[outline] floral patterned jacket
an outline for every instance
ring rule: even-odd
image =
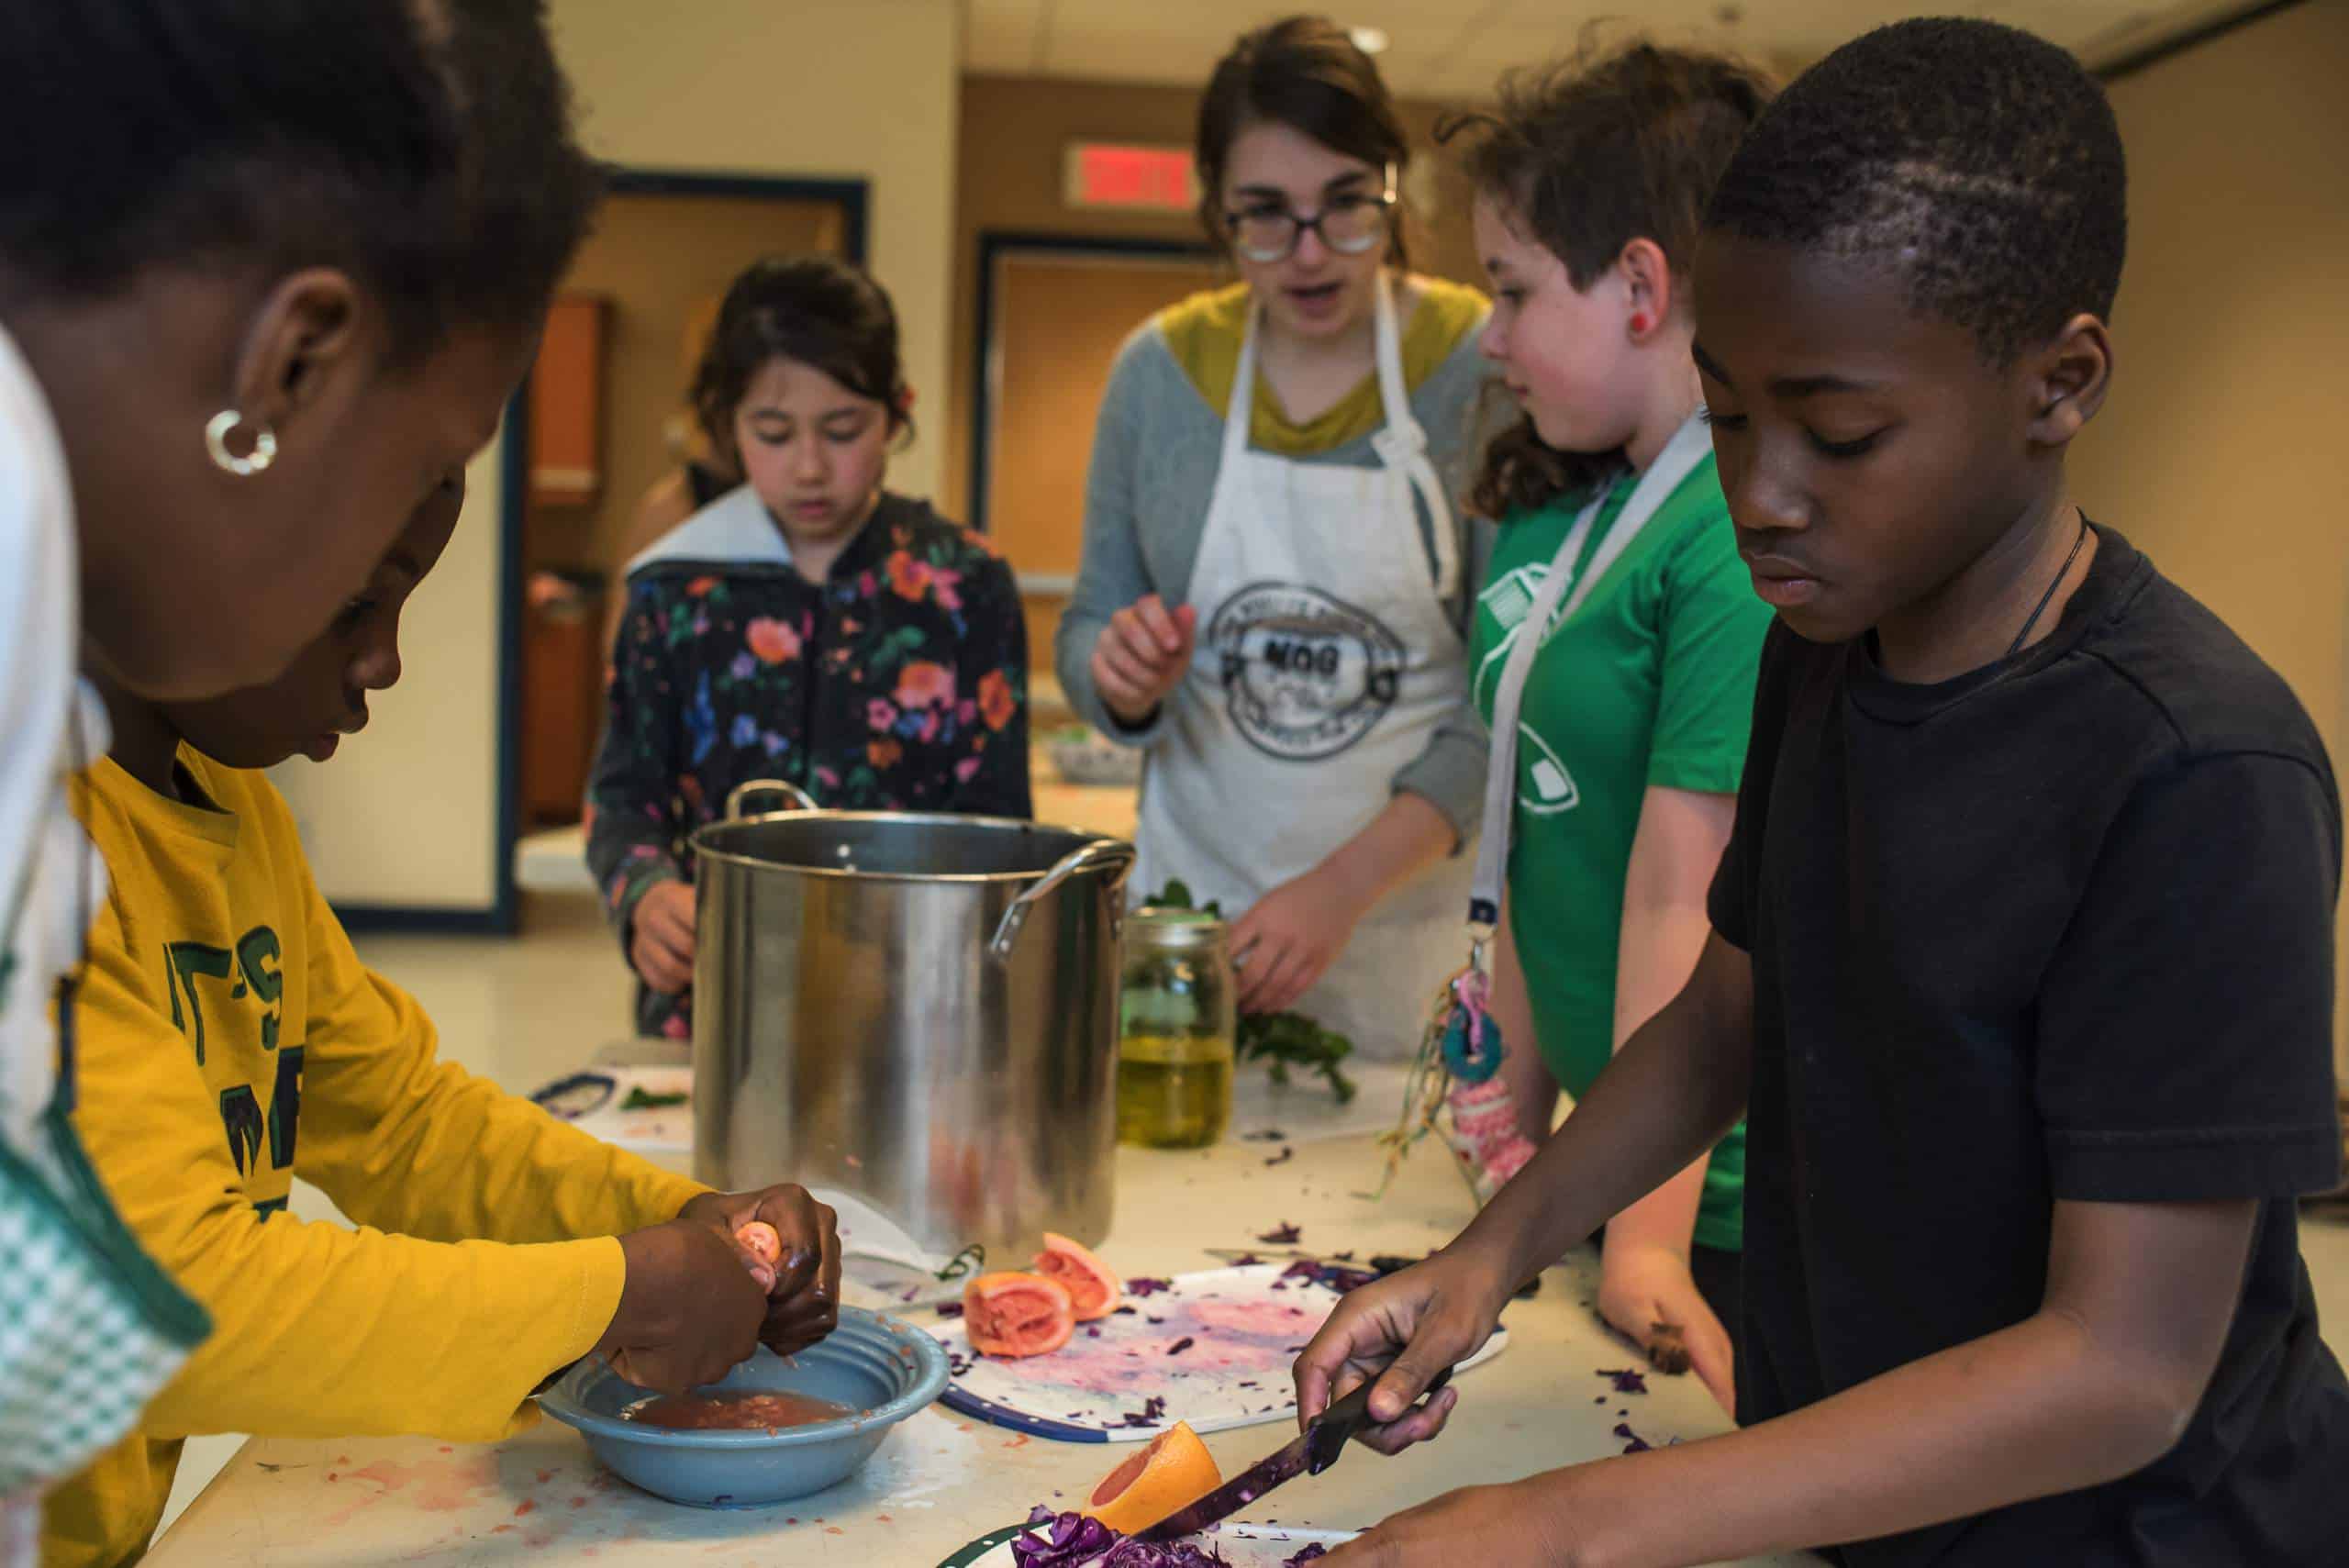
[[[721,813],[729,791],[752,778],[785,778],[829,806],[1030,817],[1025,625],[1013,573],[977,535],[940,517],[925,503],[886,494],[820,585],[798,573],[779,529],[748,485],[704,507],[629,564],[627,606],[609,668],[606,728],[587,791],[587,858],[626,951],[635,906],[653,885],[693,877],[689,836]],[[639,984],[639,1029],[679,1039],[690,1036],[690,996],[666,997]]]

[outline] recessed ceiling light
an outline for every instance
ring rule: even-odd
[[[1391,41],[1386,30],[1374,27],[1359,26],[1349,28],[1349,34],[1355,46],[1365,53],[1375,55],[1387,50]]]

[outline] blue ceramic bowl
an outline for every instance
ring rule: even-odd
[[[725,1508],[760,1507],[820,1492],[852,1474],[880,1445],[890,1428],[934,1402],[949,1380],[948,1356],[934,1337],[887,1317],[843,1306],[839,1327],[828,1340],[786,1362],[763,1348],[712,1388],[718,1391],[786,1392],[840,1403],[858,1415],[767,1433],[762,1429],[677,1430],[624,1420],[620,1413],[651,1393],[622,1379],[602,1361],[583,1362],[538,1399],[545,1413],[577,1429],[602,1463],[639,1487],[684,1505]]]

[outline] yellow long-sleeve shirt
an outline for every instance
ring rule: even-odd
[[[214,810],[158,795],[106,760],[77,785],[75,803],[112,873],[80,993],[78,1128],[97,1169],[139,1240],[212,1313],[217,1331],[149,1408],[139,1432],[49,1498],[42,1568],[108,1568],[140,1556],[168,1497],[184,1436],[228,1430],[279,1435],[431,1434],[465,1440],[497,1439],[530,1418],[526,1398],[545,1376],[592,1350],[617,1308],[625,1272],[617,1233],[668,1219],[704,1188],[594,1140],[436,1057],[436,1031],[412,999],[362,964],[311,879],[290,812],[262,775],[226,768],[183,749],[181,764]],[[361,1229],[301,1222],[284,1211],[295,1173],[322,1188]]]

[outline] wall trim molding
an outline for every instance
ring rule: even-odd
[[[2121,55],[2092,72],[2102,82],[2110,84],[2276,15],[2300,6],[2306,0],[2255,0],[2253,4],[2195,26],[2180,33]]]

